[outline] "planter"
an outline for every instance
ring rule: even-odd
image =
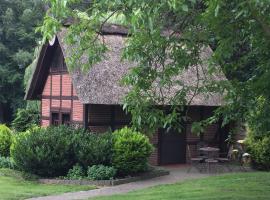
[[[119,179],[107,180],[98,180],[94,181],[88,180],[74,180],[56,179],[39,179],[40,184],[41,183],[50,184],[62,184],[81,185],[88,185],[107,186],[113,186],[127,183],[154,178],[162,176],[169,175],[169,171],[158,169],[159,170],[155,170],[148,172],[143,173],[137,176],[132,177],[128,177]]]

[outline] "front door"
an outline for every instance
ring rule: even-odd
[[[160,163],[161,165],[172,164],[181,164],[186,162],[186,135],[184,130],[181,134],[177,131],[172,130],[168,132],[164,130],[160,130],[159,140],[160,144],[159,146],[160,148]]]

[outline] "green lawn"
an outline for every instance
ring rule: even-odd
[[[19,200],[28,198],[32,197],[43,196],[53,194],[58,194],[66,192],[77,191],[87,190],[94,189],[94,186],[85,186],[63,185],[58,185],[40,184],[34,181],[28,181],[24,180],[19,172],[14,171],[12,170],[4,169],[0,169],[0,199],[3,200]]]
[[[257,173],[242,173],[217,176],[206,178],[194,180],[190,180],[180,183],[169,185],[163,185],[128,193],[124,195],[119,195],[104,197],[95,198],[95,200],[153,200],[270,200],[270,173],[255,172]]]

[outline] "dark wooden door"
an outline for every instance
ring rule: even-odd
[[[184,130],[182,133],[172,130],[166,133],[164,130],[160,130],[160,141],[159,139],[160,145],[160,163],[161,165],[170,164],[178,164],[185,163],[186,161],[186,135]]]

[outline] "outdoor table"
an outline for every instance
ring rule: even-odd
[[[210,158],[213,158],[218,157],[218,153],[220,149],[219,148],[209,147],[203,147],[198,149],[202,152],[203,152],[203,155],[207,156],[208,160]]]
[[[219,148],[209,147],[203,147],[198,149],[203,153],[203,155],[206,157],[204,161],[206,164],[207,168],[207,172],[209,173],[211,172],[211,168],[215,167],[215,170],[217,170],[217,166],[218,160],[214,158],[217,158],[218,157],[218,153],[220,149]]]

